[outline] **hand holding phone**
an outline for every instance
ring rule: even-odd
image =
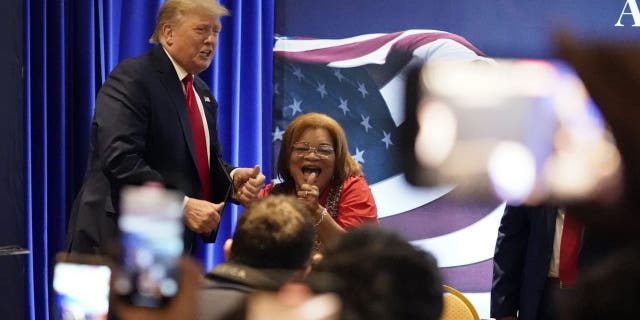
[[[122,320],[163,320],[186,319],[195,319],[196,315],[198,300],[198,290],[200,283],[202,272],[197,262],[192,258],[183,256],[180,260],[180,281],[179,290],[176,296],[163,308],[149,308],[139,307],[126,303],[121,300],[116,302],[113,308],[118,318]]]
[[[88,256],[64,253],[57,256],[57,260],[54,270],[53,286],[56,296],[55,319],[65,320],[78,319],[107,319],[109,307],[109,288],[111,272],[110,268],[102,258],[94,256]]]
[[[181,193],[154,186],[146,186],[136,187],[130,186],[123,190],[121,197],[119,224],[121,235],[121,253],[118,259],[118,271],[115,277],[114,290],[117,295],[132,305],[155,308],[163,306],[179,291],[179,271],[178,262],[183,250],[183,236],[182,207],[184,197]]]

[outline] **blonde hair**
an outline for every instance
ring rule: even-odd
[[[362,170],[359,164],[354,160],[349,151],[347,140],[344,131],[338,122],[332,118],[326,115],[318,113],[306,113],[295,118],[289,125],[284,133],[277,164],[277,171],[279,176],[285,184],[289,184],[293,183],[293,178],[291,175],[289,165],[293,145],[307,129],[315,129],[319,128],[326,129],[330,134],[335,152],[335,166],[333,175],[334,183],[341,183],[348,178],[354,176],[362,176]]]
[[[186,13],[195,11],[208,13],[216,17],[226,16],[229,15],[229,11],[223,6],[216,1],[212,0],[167,0],[162,5],[158,13],[156,25],[153,33],[149,41],[151,43],[159,43],[163,27],[168,24],[175,23],[181,20]]]

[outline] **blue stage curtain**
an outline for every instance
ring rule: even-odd
[[[121,60],[140,54],[152,46],[148,42],[154,26],[156,14],[162,0],[133,1],[129,0],[25,0],[25,83],[26,191],[26,243],[31,253],[28,260],[27,304],[30,308],[27,313],[30,319],[49,319],[51,312],[51,281],[55,254],[63,249],[68,213],[82,182],[88,152],[90,123],[93,113],[96,94],[109,71]],[[273,31],[273,0],[227,0],[222,2],[233,15],[222,19],[223,28],[215,60],[211,68],[201,75],[210,85],[220,105],[218,126],[225,160],[236,166],[261,165],[266,176],[270,176],[272,51]],[[232,205],[225,210],[216,245],[201,245],[198,255],[207,270],[222,260],[222,244],[232,233],[240,208]]]

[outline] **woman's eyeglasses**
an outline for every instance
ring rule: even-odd
[[[322,144],[316,147],[311,147],[308,143],[304,142],[298,142],[293,145],[293,150],[297,155],[301,157],[310,155],[313,151],[318,158],[322,159],[326,159],[334,154],[334,149],[331,145]]]

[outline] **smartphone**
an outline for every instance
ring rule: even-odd
[[[408,162],[406,175],[413,184],[427,186],[447,184],[456,186],[461,192],[478,197],[496,197],[510,202],[531,204],[546,201],[569,202],[592,197],[600,192],[606,186],[619,186],[621,164],[620,155],[610,132],[598,109],[591,100],[583,84],[572,68],[562,61],[519,59],[497,59],[495,63],[461,62],[429,63],[413,71],[407,89],[407,114],[409,118]]]
[[[109,307],[109,291],[111,271],[110,267],[100,257],[64,254],[58,255],[56,264],[54,268],[53,285],[56,298],[56,305],[54,311],[54,318],[59,320],[92,319],[107,319]]]
[[[143,307],[156,308],[164,306],[169,300],[177,294],[179,282],[179,260],[183,250],[183,233],[184,229],[182,221],[183,194],[157,186],[129,186],[123,189],[121,196],[119,224],[120,234],[120,252],[117,259],[118,267],[115,277],[114,288],[116,295],[130,304]]]

